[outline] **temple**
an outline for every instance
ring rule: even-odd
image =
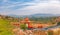
[[[47,24],[39,23],[33,23],[32,20],[31,22],[27,16],[26,18],[23,18],[25,19],[19,22],[25,24],[26,24],[28,28],[42,28],[46,27],[51,26],[51,24]]]

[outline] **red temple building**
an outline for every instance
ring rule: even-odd
[[[24,18],[26,19],[19,21],[21,22],[12,22],[10,23],[16,27],[20,27],[20,24],[23,24],[21,23],[26,24],[27,27],[30,28],[42,28],[46,27],[51,26],[51,24],[47,24],[41,23],[33,23],[33,21],[30,21],[28,17]]]
[[[23,23],[27,25],[29,29],[30,28],[41,28],[46,27],[51,25],[49,24],[45,24],[41,23],[43,24],[37,23],[33,23],[32,20],[31,22],[27,16],[23,21],[20,22]]]

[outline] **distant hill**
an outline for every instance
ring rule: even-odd
[[[60,16],[60,15],[48,14],[44,14],[38,13],[38,14],[26,15],[18,15],[10,14],[7,16],[18,17],[49,17],[56,16]]]
[[[40,17],[44,17],[55,16],[54,14],[34,14],[30,16]]]
[[[8,16],[15,17],[19,17],[19,15],[11,14],[6,15]]]
[[[17,17],[15,18],[22,17],[26,17],[28,15],[17,15],[13,14],[9,14],[6,16]]]
[[[38,14],[34,14],[27,16],[30,17],[55,17],[60,16],[59,14],[46,14],[42,13],[44,14],[39,13]]]

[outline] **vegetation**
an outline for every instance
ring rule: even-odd
[[[12,31],[13,27],[10,23],[11,22],[19,22],[19,21],[24,19],[22,18],[16,18],[8,16],[3,16],[3,17],[0,15],[2,18],[0,18],[0,35],[13,35]],[[38,22],[47,23],[52,22],[50,23],[55,24],[55,21],[56,17],[43,17],[35,18],[37,17],[33,17],[29,19],[32,21],[34,21],[34,23]],[[27,28],[26,24],[21,23],[23,24],[20,25],[21,29],[26,30]],[[60,25],[60,22],[57,24]],[[50,33],[49,32],[49,34],[50,34]]]
[[[10,27],[11,29],[10,23],[6,20],[0,19],[0,35],[12,35],[11,31]]]
[[[26,30],[27,28],[26,24],[22,24],[20,25],[21,29]]]
[[[53,35],[53,33],[54,32],[50,31],[49,30],[48,35]]]
[[[35,21],[35,24],[37,22],[46,23],[50,23],[55,24],[55,19],[58,17],[41,17],[37,18],[35,17],[33,18],[34,17],[30,18],[31,21]]]

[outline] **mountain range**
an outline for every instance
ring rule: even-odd
[[[38,13],[38,14],[26,15],[18,15],[12,14],[8,14],[8,16],[15,17],[49,17],[56,16],[60,16],[59,14],[44,14]]]

